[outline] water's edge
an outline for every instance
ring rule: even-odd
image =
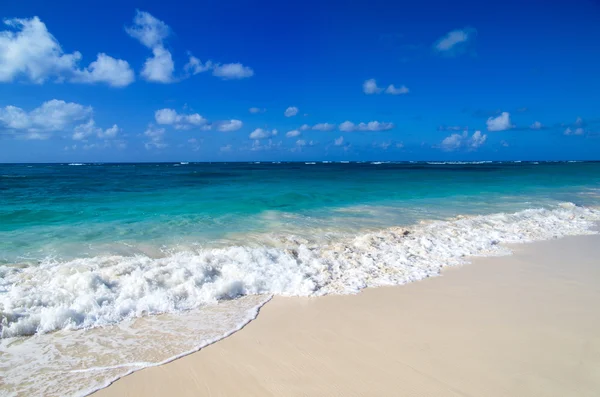
[[[104,385],[95,389],[82,392],[78,397],[83,397],[91,395],[98,391],[108,387],[120,379],[146,368],[164,365],[191,354],[197,353],[206,347],[212,345],[221,341],[244,329],[251,322],[257,319],[261,310],[275,295],[269,295],[261,305],[257,307],[254,317],[250,319],[238,328],[222,336],[222,338],[216,339],[197,348],[175,356],[158,363],[152,363],[146,366],[130,370],[129,372],[110,381]],[[534,245],[539,242],[548,241],[555,239],[562,239],[568,237],[578,237],[590,235],[600,234],[600,221],[595,221],[593,226],[588,229],[588,233],[584,233],[571,235],[564,235],[559,237],[540,240],[536,240],[520,242],[501,243],[500,247],[504,249],[502,255],[507,256],[512,256],[514,252],[511,246],[523,244],[530,245]],[[487,257],[497,255],[472,255],[464,257],[463,263],[452,267],[459,267],[463,265],[473,265],[472,260],[476,258]],[[379,288],[383,287],[394,288],[399,288],[406,284],[398,284],[396,285],[390,285],[370,287],[363,288]],[[297,298],[317,299],[321,296],[311,296],[307,297],[288,297],[292,299]],[[364,289],[360,289],[354,293],[359,295]],[[413,282],[425,281],[428,277],[424,279],[416,280]],[[443,276],[443,272],[440,272],[439,276]],[[128,364],[123,365],[128,367]]]

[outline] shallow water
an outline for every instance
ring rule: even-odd
[[[81,395],[129,372],[192,351],[231,332],[251,320],[262,303],[273,294],[312,296],[336,293],[354,293],[365,287],[402,284],[438,275],[442,267],[462,264],[466,256],[508,254],[500,243],[524,242],[587,233],[600,217],[600,163],[484,163],[478,164],[376,163],[180,164],[0,165],[0,313],[1,319],[0,370],[4,383],[0,390],[9,394]],[[149,354],[161,346],[159,355]]]

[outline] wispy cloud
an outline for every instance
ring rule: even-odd
[[[367,123],[362,122],[358,124],[355,124],[349,121],[345,121],[339,125],[339,130],[345,132],[366,131],[373,132],[384,131],[393,129],[394,125],[393,123],[387,122],[372,121]]]
[[[255,140],[259,140],[268,138],[276,136],[278,134],[278,130],[274,129],[270,130],[261,128],[256,129],[250,133],[249,138]]]
[[[457,29],[449,32],[434,43],[433,47],[435,52],[448,56],[455,56],[467,52],[472,46],[477,35],[477,31],[473,28],[467,27],[463,29]]]

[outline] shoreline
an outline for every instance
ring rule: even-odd
[[[571,395],[592,396],[600,387],[600,338],[592,331],[600,328],[600,315],[593,309],[600,301],[600,291],[592,282],[600,279],[600,266],[595,266],[594,258],[600,257],[600,235],[586,235],[510,246],[514,255],[498,257],[472,257],[468,265],[443,269],[442,276],[400,286],[369,288],[356,295],[331,295],[315,298],[287,298],[276,296],[261,308],[260,316],[232,335],[191,354],[163,365],[139,370],[96,392],[93,396],[157,396],[166,394],[219,396],[238,395],[420,395],[433,396],[478,395],[494,396],[527,395],[554,396]]]

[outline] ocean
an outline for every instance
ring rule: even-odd
[[[180,163],[100,164],[0,164],[0,395],[86,395],[133,371],[172,360],[221,339],[247,324],[273,295],[310,296],[357,293],[364,288],[408,283],[439,275],[442,267],[466,264],[470,256],[511,254],[502,243],[518,243],[591,233],[600,217],[600,162],[511,162],[445,163],[437,162]]]

